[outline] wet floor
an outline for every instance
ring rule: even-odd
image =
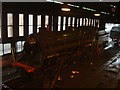
[[[45,72],[44,73],[42,77],[43,78],[37,79],[39,80],[34,81],[22,86],[19,87],[24,88],[120,88],[120,52],[120,48],[119,47],[115,48],[107,49],[107,50],[103,52],[103,54],[97,56],[99,57],[93,56],[95,57],[87,58],[83,59],[82,57],[80,58],[74,58],[74,57],[69,60],[72,63],[64,63],[64,59],[58,66],[58,67],[52,69]]]
[[[93,59],[87,60],[78,60],[77,62],[73,62],[73,64],[71,65],[66,66],[68,67],[64,67],[60,74],[61,80],[59,80],[56,82],[60,84],[57,84],[62,88],[120,88],[120,55],[119,48],[115,49],[117,48],[113,48],[108,51],[104,52],[104,55],[101,57],[97,57]]]

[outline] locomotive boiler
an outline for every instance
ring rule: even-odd
[[[80,57],[84,57],[86,54],[91,52],[91,49],[93,49],[95,53],[96,53],[98,45],[98,31],[96,27],[88,26],[88,27],[70,28],[64,31],[48,31],[42,30],[38,33],[36,34],[32,34],[27,37],[25,41],[24,47],[23,54],[21,58],[18,62],[13,62],[12,64],[13,66],[22,67],[26,72],[30,72],[34,73],[35,72],[39,72],[45,68],[46,68],[51,65],[53,65],[52,66],[57,64],[62,56],[68,56],[70,57],[74,55],[79,55]],[[74,54],[77,52],[79,52],[79,54]],[[89,52],[88,51],[89,49]],[[68,61],[69,63],[69,60]]]

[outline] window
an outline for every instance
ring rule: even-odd
[[[3,44],[0,44],[0,56],[4,55],[3,54]]]
[[[82,18],[80,18],[80,26],[82,26]]]
[[[17,48],[16,46],[16,51],[19,52],[21,51],[21,41],[18,41],[16,44]]]
[[[39,28],[41,28],[41,15],[38,15],[37,18],[37,34],[39,32]]]
[[[91,26],[91,19],[89,19],[89,26]]]
[[[2,37],[1,34],[2,36],[1,25],[0,27],[0,38]]]
[[[75,17],[73,17],[72,24],[73,28],[75,24]]]
[[[7,16],[7,33],[8,37],[13,37],[13,14],[12,13],[8,13]]]
[[[2,20],[2,15],[0,13],[0,39],[2,36],[1,26]],[[1,7],[0,10],[1,12]],[[1,6],[1,2],[0,4]]]
[[[61,25],[61,16],[58,16],[58,31],[60,31]]]
[[[5,45],[4,43],[4,54],[12,53],[11,52],[11,44],[10,43],[6,43]]]
[[[31,13],[29,16],[29,33],[28,31],[29,35],[33,33],[33,15]]]
[[[83,18],[83,26],[85,26],[86,22],[86,18]]]
[[[66,22],[66,17],[63,17],[63,30],[65,30]]]
[[[24,36],[24,14],[19,14],[19,36]]]
[[[45,15],[45,26],[47,29],[47,25],[49,24],[49,16],[47,15]]]
[[[101,20],[97,19],[98,26],[97,26],[99,29],[100,22],[100,21]]]
[[[92,27],[94,22],[92,18],[92,20],[91,25]]]
[[[23,49],[25,41],[20,41],[16,42],[16,52],[21,52]]]
[[[98,22],[96,18],[94,22],[96,24],[93,26],[97,27],[98,25],[97,24]]]
[[[88,18],[86,18],[86,26],[88,26]]]
[[[71,18],[70,16],[68,19],[68,26],[70,26]]]
[[[52,18],[52,22],[51,31],[53,31],[53,15]]]
[[[96,19],[94,19],[94,27],[96,23]]]
[[[79,21],[78,17],[77,20],[77,26],[78,28]]]
[[[22,51],[24,49],[24,45],[25,41],[22,41],[21,47]]]

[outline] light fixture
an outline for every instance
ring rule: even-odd
[[[104,0],[99,0],[101,2]]]
[[[63,4],[64,4],[64,3],[57,1],[53,1],[54,3]]]
[[[75,5],[69,4],[66,5],[70,6],[74,6]]]
[[[79,8],[79,6],[70,4],[66,4],[69,6],[75,7]]]
[[[70,11],[70,9],[68,8],[61,8],[62,11]]]
[[[52,2],[53,2],[53,0],[47,0],[45,1]]]
[[[100,14],[94,14],[94,16],[100,16]]]

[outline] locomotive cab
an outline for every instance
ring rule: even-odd
[[[17,61],[19,62],[13,62],[12,65],[16,67],[18,72],[20,72],[22,76],[29,80],[33,79],[37,76],[33,76],[36,75],[40,74],[41,76],[41,72],[37,70],[39,70],[43,71],[41,70],[43,66],[42,67],[43,63],[43,62],[41,58],[42,57],[41,50],[38,39],[34,36],[32,35],[30,35],[30,36],[26,38],[24,45],[23,56]],[[37,72],[38,74],[35,73]]]
[[[24,49],[26,53],[33,54],[38,53],[36,52],[40,51],[38,40],[33,36],[29,36],[26,40],[24,45]]]

